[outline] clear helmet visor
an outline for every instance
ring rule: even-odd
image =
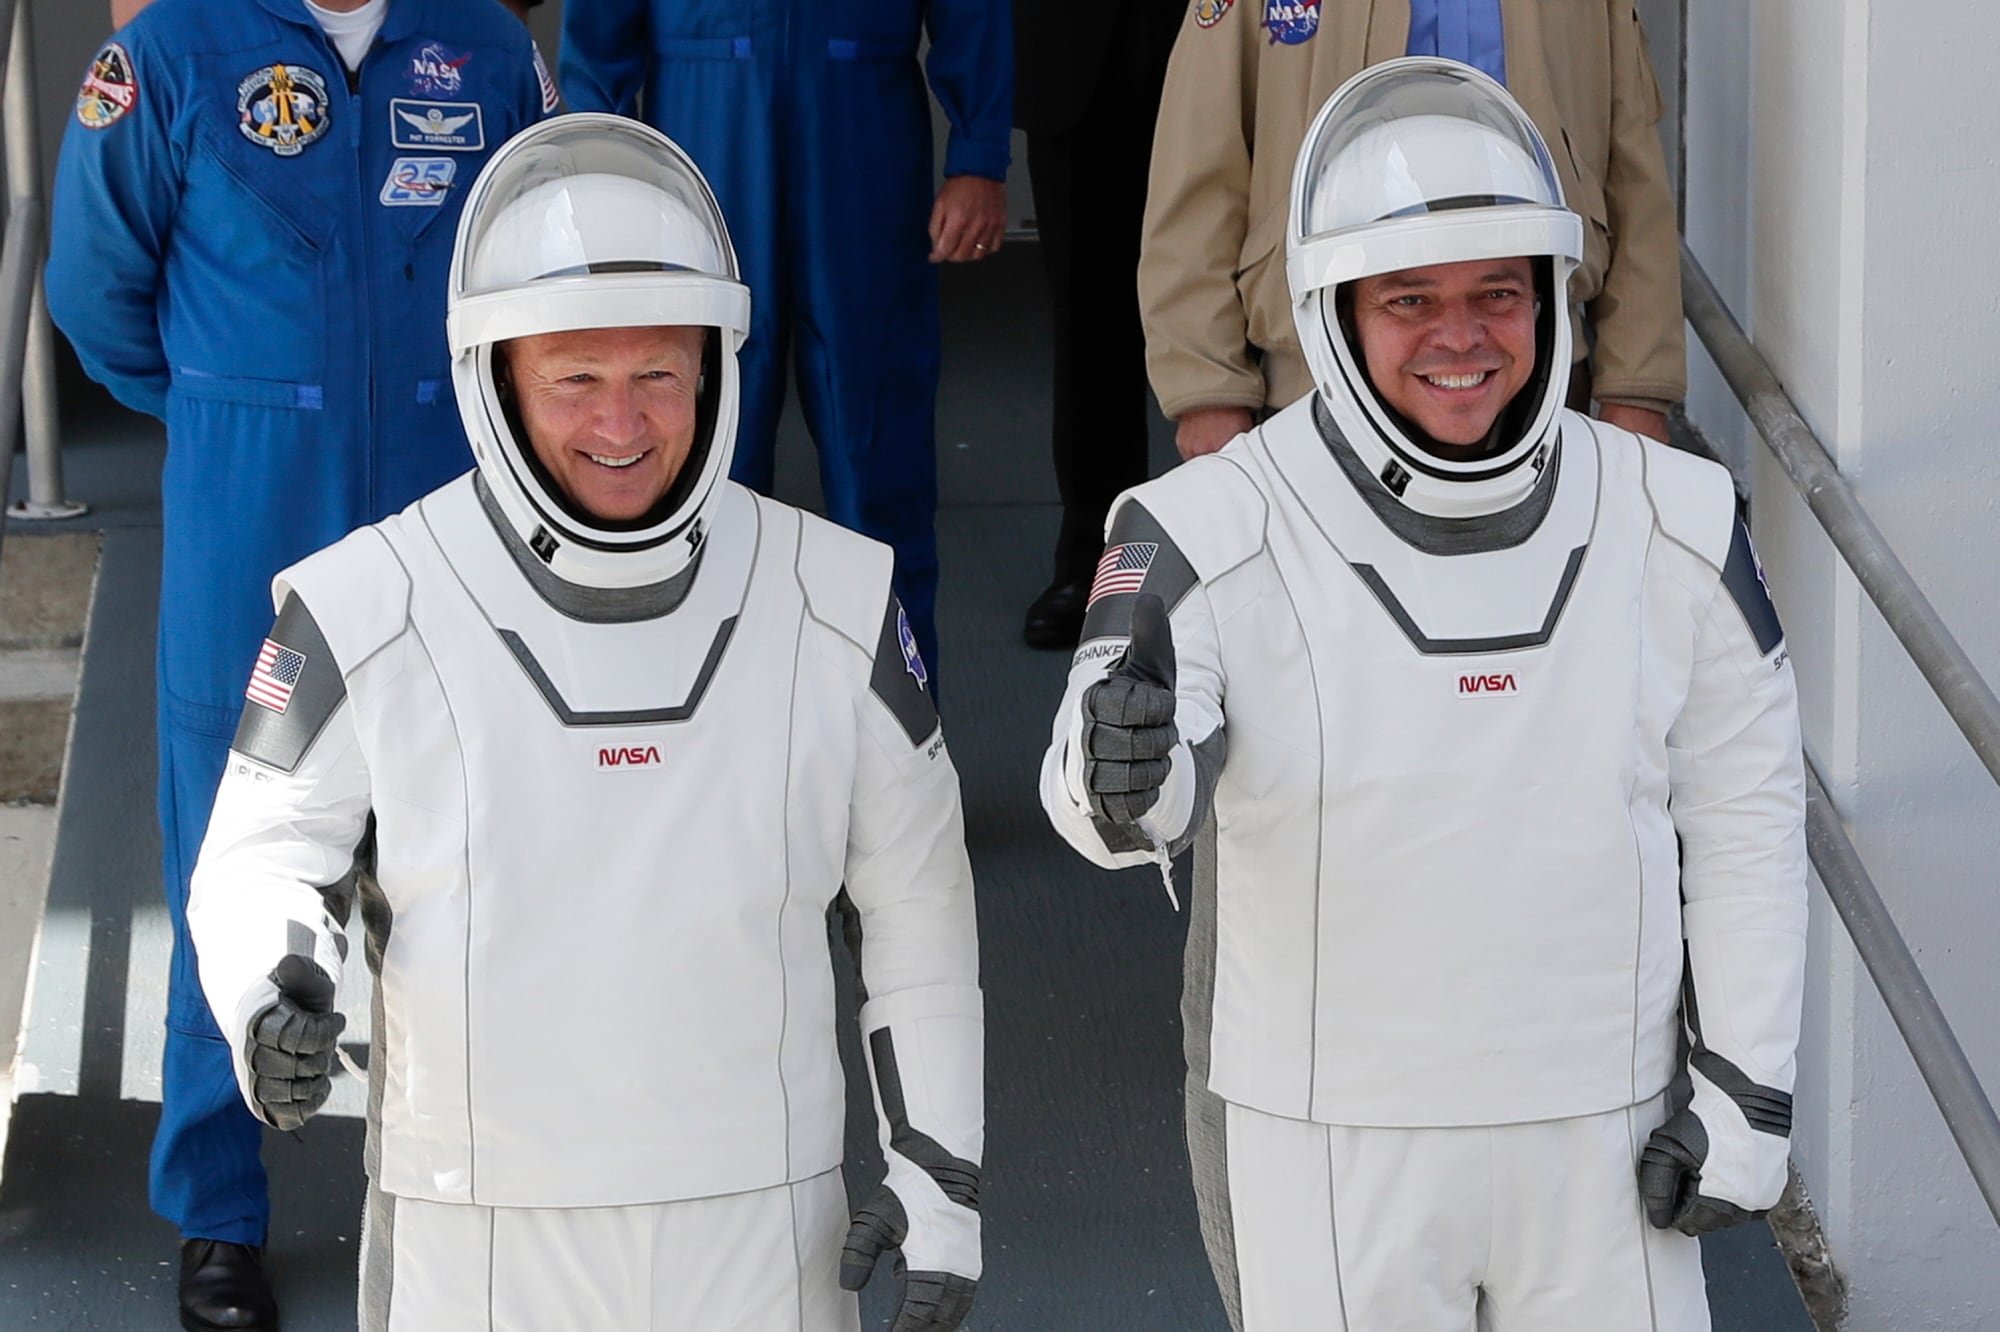
[[[632,120],[606,115],[570,115],[546,122],[508,144],[481,175],[463,211],[451,276],[451,350],[539,333],[598,327],[697,325],[722,329],[734,350],[748,330],[748,301],[723,217],[708,184],[682,150],[657,132]]]
[[[1323,108],[1306,135],[1294,176],[1289,244],[1293,294],[1429,263],[1541,254],[1581,259],[1581,222],[1567,210],[1556,166],[1534,125],[1497,83],[1475,69],[1442,59],[1410,58],[1380,65],[1355,78]]]

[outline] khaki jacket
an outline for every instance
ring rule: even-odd
[[[1294,329],[1286,275],[1285,236],[1293,164],[1309,121],[1337,88],[1363,67],[1406,54],[1409,0],[1323,0],[1320,31],[1299,46],[1272,42],[1262,25],[1266,0],[1237,0],[1204,27],[1221,0],[1204,0],[1190,7],[1172,55],[1154,143],[1138,286],[1151,382],[1167,417],[1206,407],[1283,407],[1313,387]],[[1591,365],[1597,399],[1661,409],[1686,394],[1676,215],[1656,127],[1663,107],[1633,0],[1501,0],[1509,90],[1546,137],[1571,207],[1585,219],[1585,253],[1570,290],[1596,335]]]

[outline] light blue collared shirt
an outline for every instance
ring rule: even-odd
[[[1406,55],[1435,55],[1457,60],[1480,69],[1505,86],[1506,74],[1500,0],[1412,0],[1409,38]]]

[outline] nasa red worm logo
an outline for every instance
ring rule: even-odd
[[[1506,673],[1462,674],[1458,676],[1457,696],[1461,698],[1477,698],[1513,696],[1520,692],[1516,676],[1511,671]]]
[[[604,746],[597,749],[596,767],[600,771],[651,768],[662,766],[663,760],[658,747],[654,745],[639,746]]]

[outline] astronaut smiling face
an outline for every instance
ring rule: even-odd
[[[1369,377],[1384,401],[1443,445],[1472,446],[1485,441],[1496,419],[1531,377],[1535,366],[1537,305],[1532,264],[1525,257],[1438,264],[1359,279],[1353,286],[1353,324]]]
[[[512,396],[534,455],[555,485],[581,510],[604,521],[627,523],[645,516],[667,493],[691,453],[697,422],[697,397],[706,329],[695,327],[646,327],[578,330],[529,336],[502,344]]]

